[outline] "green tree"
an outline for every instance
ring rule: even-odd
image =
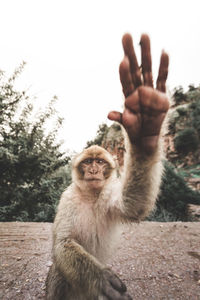
[[[167,222],[174,221],[191,221],[188,216],[188,204],[200,205],[200,193],[191,189],[186,183],[181,175],[177,173],[173,165],[166,161],[164,162],[165,170],[164,174],[161,187],[161,191],[158,199],[156,209],[148,219],[148,220],[155,221]]]
[[[102,144],[102,142],[104,138],[108,132],[109,128],[104,122],[103,124],[99,125],[99,129],[98,130],[95,138],[93,139],[95,140],[88,141],[86,147],[87,148],[93,145],[97,145],[101,146]]]
[[[23,63],[14,73],[12,77],[6,80],[4,73],[0,71],[0,204],[0,221],[52,221],[54,216],[56,203],[65,185],[70,180],[59,170],[68,163],[69,159],[65,154],[60,152],[61,143],[55,142],[58,131],[62,123],[62,119],[58,117],[57,113],[54,107],[55,96],[44,111],[39,113],[33,122],[33,102],[26,93],[17,91],[14,87],[15,81],[17,77],[21,72],[23,68]],[[48,120],[55,120],[55,126],[50,132],[46,132],[45,127]]]
[[[174,146],[176,151],[180,153],[187,154],[188,152],[197,150],[199,145],[199,138],[196,130],[193,128],[188,127],[188,128],[181,130],[178,132],[174,139]]]
[[[175,105],[180,105],[178,104],[185,103],[187,100],[187,95],[188,94],[184,93],[184,91],[182,86],[178,86],[180,87],[175,88],[173,94],[173,100],[174,98]]]
[[[190,85],[188,91],[184,93],[182,88],[175,89],[174,96],[175,101],[176,105],[175,109],[170,113],[169,124],[169,131],[174,137],[173,139],[176,152],[180,156],[179,158],[183,159],[183,155],[187,155],[191,151],[196,153],[198,157],[200,141],[200,87],[195,87],[192,85]]]

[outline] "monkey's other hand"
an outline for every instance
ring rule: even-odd
[[[102,294],[104,295],[105,299],[112,300],[130,300],[132,299],[130,295],[126,292],[127,289],[124,283],[119,279],[117,275],[116,275],[109,269],[104,269],[103,271],[102,290]]]
[[[153,153],[157,146],[162,123],[169,108],[169,102],[165,94],[166,88],[166,82],[168,71],[169,58],[166,52],[162,52],[161,57],[157,81],[156,88],[153,87],[153,80],[151,66],[150,40],[148,35],[142,35],[141,42],[142,66],[139,68],[133,45],[132,37],[127,33],[123,38],[123,44],[125,57],[120,65],[119,72],[125,98],[125,107],[123,113],[113,111],[109,113],[108,118],[121,123],[127,132],[130,139],[131,143],[136,145],[141,151],[147,154]]]

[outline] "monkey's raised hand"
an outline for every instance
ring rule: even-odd
[[[140,69],[138,64],[133,45],[132,37],[128,34],[125,34],[122,39],[125,56],[119,67],[120,78],[125,98],[125,105],[123,113],[113,111],[109,113],[108,118],[121,123],[127,132],[131,143],[137,146],[143,152],[150,155],[156,149],[160,132],[161,126],[169,107],[169,102],[165,94],[166,88],[166,82],[168,71],[169,58],[166,52],[162,52],[156,87],[154,90],[153,83],[151,62],[150,41],[148,35],[142,34],[140,43],[141,47],[142,64]]]
[[[124,283],[119,279],[117,275],[116,275],[109,269],[105,269],[103,272],[102,289],[103,297],[104,295],[103,299],[114,300],[130,300],[132,299],[129,294],[126,293],[126,287]]]

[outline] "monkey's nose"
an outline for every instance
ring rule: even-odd
[[[98,172],[98,167],[94,164],[93,164],[90,169],[89,172],[92,174],[97,174]]]
[[[92,168],[89,172],[92,174],[97,174],[98,173],[98,169],[96,168]]]

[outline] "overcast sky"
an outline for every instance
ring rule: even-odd
[[[168,81],[168,88],[172,91],[174,87],[181,85],[185,88],[190,84],[200,85],[200,17],[199,0],[170,0],[166,1],[158,0],[97,0],[1,0],[0,5],[0,68],[9,74],[24,60],[27,64],[18,82],[18,87],[29,90],[29,95],[37,97],[40,104],[46,103],[55,95],[59,97],[58,107],[60,114],[65,119],[62,137],[65,142],[65,147],[71,150],[80,151],[90,139],[94,138],[99,125],[104,122],[111,123],[107,121],[107,113],[111,110],[121,110],[123,101],[120,83],[118,75],[118,66],[123,56],[121,37],[126,32],[131,32],[140,62],[140,49],[138,44],[142,33],[148,33],[151,38],[151,42],[154,76],[156,77],[160,55],[163,48],[170,54],[170,69]]]

